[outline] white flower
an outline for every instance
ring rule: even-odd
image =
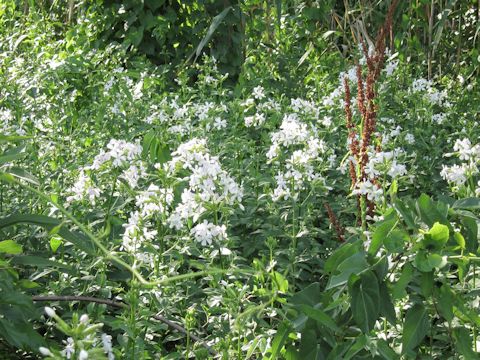
[[[53,356],[53,353],[47,348],[43,347],[39,347],[39,351],[42,355],[47,356]]]
[[[122,238],[122,245],[121,249],[131,253],[135,253],[136,251],[144,242],[153,240],[157,234],[157,230],[150,230],[148,227],[151,225],[141,217],[139,212],[137,210],[131,214],[127,224],[122,225],[126,228]]]
[[[385,70],[387,77],[391,76],[398,66],[399,63],[397,59],[396,61],[392,61],[387,63],[385,69]]]
[[[415,138],[413,134],[409,133],[408,132],[405,136],[405,141],[409,144],[414,144],[415,140]]]
[[[80,319],[80,323],[85,324],[87,324],[89,320],[89,316],[87,314],[83,314],[80,318],[79,321]]]
[[[47,315],[47,316],[52,317],[54,317],[56,314],[54,310],[50,307],[45,307],[44,310]]]
[[[204,222],[198,224],[189,231],[196,241],[200,242],[202,246],[211,245],[213,241],[223,240],[227,238],[225,225],[220,226],[207,222],[207,220],[202,221]]]
[[[103,348],[108,357],[108,360],[114,360],[115,357],[114,356],[112,346],[112,336],[104,333],[102,333],[101,337]]]
[[[146,176],[146,171],[144,165],[140,163],[137,165],[132,165],[127,169],[124,171],[120,177],[126,180],[131,189],[137,188],[138,182],[141,178]]]
[[[355,188],[352,192],[352,194],[357,195],[366,195],[367,199],[371,201],[378,202],[382,200],[383,198],[383,190],[379,187],[371,182],[370,180],[365,180],[367,181],[357,183]]]
[[[73,338],[69,337],[70,338],[67,338],[65,349],[62,352],[62,353],[67,359],[71,359],[72,356],[75,352],[75,344]]]
[[[265,121],[265,115],[260,113],[257,113],[252,116],[248,116],[244,118],[245,126],[250,127],[255,127],[263,125]]]
[[[391,165],[391,167],[389,171],[388,170],[388,175],[393,178],[397,178],[396,177],[405,175],[407,172],[405,165],[401,164],[397,164],[396,161],[393,161]]]
[[[451,183],[455,184],[456,186],[460,186],[464,184],[465,183],[467,179],[466,174],[466,167],[457,165],[456,164],[452,166],[451,167],[443,165],[440,174],[442,178]]]
[[[457,139],[454,145],[454,151],[459,153],[459,156],[460,160],[469,160],[472,158],[480,158],[480,145],[478,145],[472,146],[472,145],[469,139],[465,138],[462,140]]]
[[[213,127],[218,130],[225,128],[226,128],[227,124],[227,121],[224,119],[219,118],[221,117],[216,117],[214,121]]]
[[[79,360],[87,360],[89,356],[87,351],[86,351],[82,349],[79,354],[78,359]]]
[[[101,192],[98,188],[93,186],[92,181],[89,176],[86,175],[83,169],[82,169],[75,183],[68,191],[74,194],[66,198],[67,203],[71,203],[73,201],[81,201],[86,198],[92,205],[95,205],[96,199],[100,196]]]
[[[262,86],[258,86],[254,88],[252,94],[254,98],[258,100],[263,100],[261,99],[265,98],[264,88]]]

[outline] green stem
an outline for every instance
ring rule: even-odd
[[[40,198],[56,207],[61,213],[75,224],[101,251],[104,255],[106,260],[110,260],[129,271],[139,282],[142,286],[150,287],[163,285],[171,282],[205,276],[215,274],[238,273],[253,273],[252,271],[244,269],[222,269],[210,268],[210,269],[173,276],[161,280],[153,281],[148,281],[135,269],[130,265],[115,255],[106,248],[91,231],[62,206],[45,194],[27,184],[22,183],[9,174],[4,173],[0,173],[0,180],[1,180],[16,184],[36,194]]]

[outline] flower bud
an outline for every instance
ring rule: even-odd
[[[50,307],[45,307],[45,309],[44,309],[46,314],[48,315],[46,316],[52,317],[56,316],[55,310]]]

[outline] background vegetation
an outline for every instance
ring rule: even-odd
[[[480,350],[477,273],[479,236],[480,95],[480,3],[476,0],[356,1],[172,1],[32,1],[0,1],[0,354],[1,358],[98,359],[233,359],[476,359]]]

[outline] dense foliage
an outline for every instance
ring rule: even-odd
[[[480,324],[478,279],[480,206],[480,171],[479,10],[477,1],[273,1],[45,1],[0,1],[0,358],[93,359],[458,359],[478,359],[480,351]]]

